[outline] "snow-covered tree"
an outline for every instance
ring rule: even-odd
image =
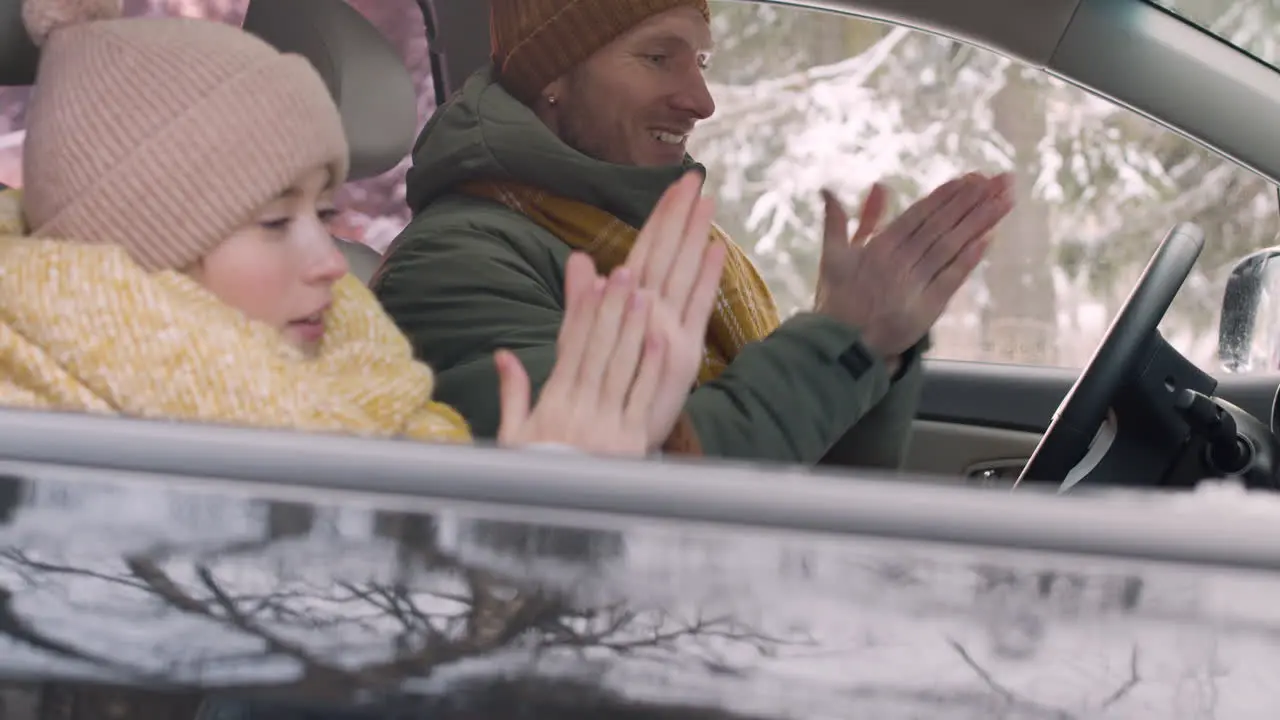
[[[952,176],[970,170],[1015,172],[1019,204],[999,231],[988,260],[934,331],[938,354],[946,357],[1076,365],[1083,362],[1165,231],[1182,219],[1202,225],[1212,242],[1166,323],[1166,333],[1203,363],[1212,348],[1190,339],[1214,328],[1226,266],[1245,251],[1273,242],[1276,201],[1268,182],[1159,125],[1082,90],[994,54],[922,32],[818,12],[753,4],[716,2],[714,27],[720,47],[710,75],[720,109],[700,132],[694,153],[711,167],[710,185],[720,197],[723,223],[757,258],[786,311],[808,305],[820,244],[820,187],[830,187],[854,204],[877,179],[889,183],[903,206]],[[1262,11],[1280,15],[1271,5],[1184,0],[1204,5],[1240,31],[1231,39],[1265,49],[1274,46],[1278,18],[1267,17],[1268,37],[1258,31]]]

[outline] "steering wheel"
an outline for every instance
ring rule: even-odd
[[[1090,451],[1118,391],[1135,376],[1140,356],[1201,253],[1204,243],[1204,232],[1191,223],[1180,223],[1170,230],[1156,251],[1086,367],[1060,405],[1035,451],[1021,472],[1015,486],[1026,480],[1058,483],[1066,490],[1068,476]],[[1105,452],[1106,446],[1100,443],[1099,447]]]

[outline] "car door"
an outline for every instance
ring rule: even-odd
[[[0,410],[0,694],[7,718],[197,717],[202,720],[456,718],[803,719],[841,717],[1063,718],[1090,717],[1257,717],[1280,701],[1280,685],[1267,681],[1268,658],[1280,659],[1280,536],[1275,498],[1244,499],[1228,488],[1196,495],[1089,493],[1065,501],[1057,496],[824,474],[779,479],[777,468],[669,463],[661,474],[633,461],[193,424]],[[538,539],[567,529],[602,552],[572,553]],[[518,545],[488,537],[496,524],[530,540]]]
[[[1272,180],[1280,169],[1280,155],[1269,118],[1280,117],[1280,72],[1247,50],[1271,47],[1267,29],[1258,34],[1260,0],[1179,4],[1246,48],[1242,49],[1159,6],[1139,0],[1055,0],[1040,3],[920,1],[907,5],[876,0],[822,3],[823,9],[712,0],[718,47],[708,77],[721,108],[696,135],[695,154],[711,168],[708,186],[718,195],[721,223],[752,253],[785,312],[802,310],[809,300],[819,247],[817,193],[821,185],[837,187],[853,202],[876,179],[886,180],[903,200],[919,197],[949,175],[971,169],[1014,172],[1019,205],[999,230],[988,258],[935,328],[908,468],[955,477],[1017,474],[1162,236],[1177,221],[1194,221],[1207,232],[1208,248],[1161,328],[1174,347],[1220,379],[1219,395],[1267,420],[1280,378],[1271,368],[1226,375],[1216,360],[1217,314],[1232,260],[1274,240],[1278,213]],[[440,98],[487,60],[487,2],[432,0],[432,48]]]

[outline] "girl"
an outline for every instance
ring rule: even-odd
[[[120,0],[25,0],[24,21],[43,53],[28,116],[23,192],[0,195],[0,404],[452,442],[471,439],[459,414],[431,400],[432,376],[369,293],[351,276],[324,223],[334,213],[332,194],[347,172],[347,150],[340,117],[320,77],[303,58],[283,54],[240,29],[211,22],[180,19],[120,19]],[[659,419],[675,430],[663,449],[648,446],[646,426],[692,384],[697,369],[663,364],[665,343],[694,341],[677,335],[668,304],[642,292],[624,271],[602,279],[582,255],[571,262],[566,276],[566,311],[555,370],[531,411],[529,382],[514,355],[499,353],[503,445],[566,444],[590,451],[637,455],[656,450],[697,452],[690,426],[676,416]],[[674,185],[649,228],[675,213],[688,238],[706,237],[711,214],[694,177]],[[697,251],[703,272],[685,302],[705,320],[712,311],[723,251]]]

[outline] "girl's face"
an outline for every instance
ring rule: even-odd
[[[325,316],[332,301],[332,285],[348,272],[348,265],[326,226],[335,214],[327,169],[316,168],[305,175],[292,187],[263,207],[251,223],[239,229],[207,255],[190,272],[191,276],[224,302],[240,310],[252,319],[268,323],[280,329],[288,340],[309,353],[317,350],[325,332]]]

